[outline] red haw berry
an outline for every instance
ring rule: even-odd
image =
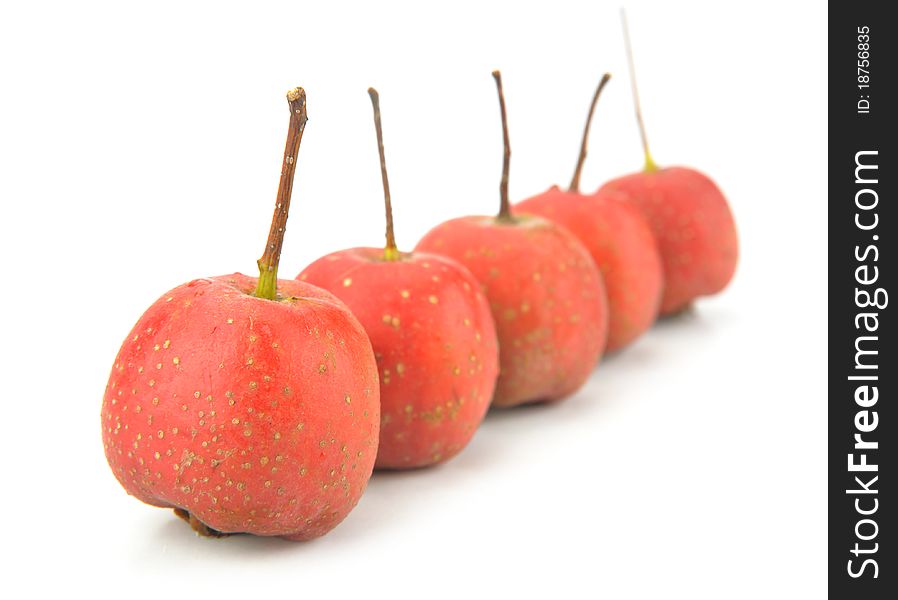
[[[112,471],[127,492],[150,505],[172,508],[203,535],[219,535],[242,532],[301,541],[325,534],[343,520],[359,500],[371,475],[377,450],[380,416],[377,365],[364,329],[341,302],[331,294],[304,282],[277,279],[277,270],[289,207],[297,154],[307,118],[305,92],[298,87],[288,93],[290,121],[277,200],[268,240],[256,278],[240,274],[198,279],[167,292],[144,313],[125,340],[115,360],[103,400],[101,415],[104,449]]]
[[[503,130],[504,157],[500,193],[500,210],[497,216],[467,216],[445,222],[435,227],[420,240],[415,250],[440,254],[456,260],[469,269],[478,280],[489,302],[496,325],[500,352],[500,372],[492,404],[501,407],[563,399],[583,385],[598,362],[606,342],[608,327],[608,304],[602,277],[587,250],[573,234],[549,221],[536,216],[512,213],[508,197],[508,179],[510,152],[505,104],[500,72],[493,71],[499,96]]]
[[[313,262],[297,278],[328,289],[345,302],[364,326],[372,342],[380,372],[381,394],[381,429],[376,468],[400,469],[426,466],[446,461],[464,448],[475,433],[490,404],[498,372],[498,354],[495,328],[488,304],[477,281],[469,271],[451,259],[423,252],[399,252],[394,237],[391,200],[385,163],[378,92],[368,89],[372,100],[383,183],[387,225],[385,248],[355,248],[334,252]]]

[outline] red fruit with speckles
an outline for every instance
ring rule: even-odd
[[[498,371],[498,353],[495,329],[488,305],[475,278],[459,264],[442,257],[421,253],[399,253],[395,244],[390,197],[384,158],[378,95],[373,88],[368,91],[372,99],[384,187],[387,221],[386,248],[355,248],[332,253],[310,264],[297,278],[330,290],[346,303],[365,328],[371,340],[380,372],[381,428],[376,468],[420,468],[450,459],[469,443],[490,405]]]
[[[480,283],[488,300],[496,323],[500,352],[500,373],[493,402],[496,407],[562,399],[583,386],[599,359],[606,342],[608,313],[605,291],[600,273],[583,245],[568,231],[542,218],[526,215],[512,215],[508,201],[507,180],[510,153],[500,75],[494,72],[499,92],[504,134],[505,156],[501,189],[502,207],[498,217],[474,216],[454,219],[437,226],[424,236],[415,249],[451,257],[467,267]]]
[[[726,287],[734,275],[738,259],[738,242],[734,218],[725,197],[711,179],[696,170],[682,167],[652,169],[611,180],[600,189],[600,194],[611,194],[639,210],[654,232],[663,262],[665,283],[660,312],[664,314],[676,313],[687,307],[697,298],[718,293]]]
[[[663,284],[663,275],[661,261],[653,233],[640,214],[634,209],[615,201],[612,194],[604,193],[590,196],[554,188],[515,205],[515,212],[538,215],[565,227],[581,241],[602,273],[608,296],[609,324],[607,350],[612,351],[624,347],[650,328],[658,314]]]
[[[515,208],[516,212],[539,215],[565,227],[582,242],[601,271],[606,286],[609,303],[609,330],[607,350],[616,350],[630,343],[651,327],[657,317],[663,285],[662,264],[653,233],[638,211],[615,201],[612,193],[585,195],[579,192],[580,175],[587,152],[587,143],[591,121],[598,98],[610,75],[606,74],[599,84],[594,95],[584,130],[578,162],[568,191],[555,186],[545,192],[518,203]]]
[[[381,421],[380,441],[376,464],[377,468],[405,468],[426,466],[447,460],[464,448],[473,436],[490,405],[498,371],[498,353],[495,329],[487,302],[473,276],[458,264],[445,258],[424,253],[403,253],[395,260],[384,260],[384,249],[356,248],[330,254],[312,263],[301,274],[299,278],[334,292],[350,309],[363,325],[371,340],[380,373]]]
[[[643,171],[617,178],[608,182],[599,190],[599,194],[611,194],[639,210],[655,234],[664,270],[664,287],[660,310],[661,315],[677,313],[689,307],[696,298],[721,292],[733,278],[738,260],[738,240],[734,218],[725,197],[710,178],[694,169],[682,167],[660,168],[651,157],[640,106],[626,15],[622,12],[624,33],[637,121],[642,140],[645,162]]]
[[[376,364],[364,330],[343,304],[328,292],[298,281],[278,280],[280,295],[276,301],[253,297],[257,279],[240,274],[193,281],[168,292],[146,311],[127,338],[116,359],[103,402],[102,419],[105,452],[114,474],[129,493],[151,505],[181,509],[216,532],[239,532],[304,539],[320,536],[341,522],[358,501],[372,472],[378,442],[379,400]]]
[[[150,505],[173,508],[201,534],[214,535],[241,532],[300,540],[321,536],[342,521],[359,500],[373,469],[379,436],[379,388],[373,351],[363,328],[344,305],[330,293],[303,282],[277,280],[277,269],[289,206],[297,154],[306,120],[305,93],[298,87],[288,94],[291,117],[277,202],[265,253],[259,261],[259,279],[238,274],[191,281],[166,293],[144,313],[120,349],[107,385],[101,412],[102,434],[108,464],[126,491]]]
[[[608,313],[607,302],[601,276],[587,251],[571,233],[541,218],[522,215],[507,220],[494,217],[464,217],[448,221],[432,229],[419,243],[416,250],[436,253],[455,259],[468,268],[480,283],[489,302],[496,325],[500,351],[500,372],[493,402],[497,406],[513,406],[519,404],[562,399],[581,387],[597,364],[606,342]]]

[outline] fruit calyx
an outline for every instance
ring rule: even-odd
[[[504,150],[503,157],[502,177],[500,183],[500,210],[496,218],[497,221],[509,223],[514,221],[511,210],[508,194],[508,183],[511,151],[508,132],[506,108],[502,84],[501,73],[499,70],[493,70],[492,75],[496,83],[500,107],[501,118],[503,133],[503,146]]]
[[[190,524],[191,528],[201,537],[213,537],[217,538],[226,537],[232,534],[230,534],[213,529],[203,523],[192,514],[190,512],[180,508],[174,508],[174,514]]]
[[[628,68],[630,76],[631,88],[639,130],[644,152],[644,158],[645,162],[643,172],[653,172],[659,170],[659,166],[655,162],[652,157],[649,148],[643,119],[641,111],[641,107],[635,73],[635,68],[627,18],[625,9],[621,8],[621,18],[628,64]]]
[[[296,159],[307,120],[306,92],[300,86],[287,92],[290,115],[289,126],[275,208],[264,253],[258,261],[259,276],[254,296],[275,301],[277,294],[277,271],[283,244],[296,167]]]
[[[589,110],[582,137],[579,155],[575,170],[568,189],[569,192],[580,193],[580,179],[582,168],[586,158],[589,133],[593,116],[597,102],[603,89],[611,77],[610,73],[605,73],[601,79],[595,91]]]
[[[401,259],[395,240],[392,210],[390,191],[385,161],[379,95],[375,88],[369,86],[368,93],[372,104],[378,148],[384,195],[386,222],[386,243],[383,254],[383,261],[395,261]]]

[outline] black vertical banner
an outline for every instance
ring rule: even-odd
[[[830,595],[835,598],[898,599],[898,535],[895,531],[898,497],[898,463],[895,450],[897,443],[898,362],[894,350],[898,336],[895,288],[897,265],[894,240],[898,235],[896,137],[893,114],[898,108],[893,79],[898,68],[898,23],[886,17],[891,4],[844,0],[829,3],[829,102],[828,197],[829,223],[829,353],[829,454],[829,535],[828,566]]]

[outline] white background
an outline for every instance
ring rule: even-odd
[[[603,363],[582,392],[557,406],[491,413],[467,450],[444,467],[404,474],[376,475],[357,509],[331,535],[306,545],[240,536],[219,540],[199,539],[169,512],[143,505],[124,493],[104,463],[98,413],[107,376],[119,345],[141,312],[164,291],[192,278],[238,271],[253,274],[269,227],[287,122],[285,90],[299,84],[308,91],[310,119],[303,142],[281,273],[288,278],[324,252],[350,246],[382,244],[382,198],[367,86],[380,90],[399,245],[408,250],[429,227],[452,216],[497,210],[502,139],[491,69],[503,68],[512,140],[511,195],[516,200],[570,179],[586,108],[602,71],[615,74],[598,106],[583,188],[640,167],[641,153],[632,111],[616,2],[414,3],[307,3],[296,0],[257,8],[247,3],[40,3],[0,9],[0,195],[4,281],[2,293],[2,542],[4,585],[17,597],[88,589],[93,597],[244,597],[253,592],[296,597],[417,597],[816,598],[825,591],[826,113],[826,16],[824,3],[754,2],[749,9],[726,3],[644,2],[628,7],[647,123],[656,161],[696,166],[715,177],[731,201],[741,234],[742,258],[733,286],[683,318],[663,322],[632,347]]]

